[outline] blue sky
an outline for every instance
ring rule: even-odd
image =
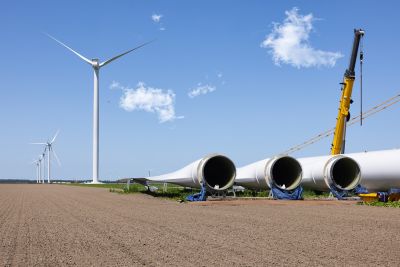
[[[371,107],[400,92],[398,70],[400,37],[397,33],[399,4],[395,1],[331,1],[144,1],[7,1],[2,3],[0,10],[1,53],[0,114],[1,133],[0,144],[0,178],[35,178],[35,167],[29,164],[42,152],[42,147],[27,144],[47,140],[60,128],[60,132],[54,147],[62,163],[61,167],[53,165],[54,177],[68,179],[91,178],[93,70],[76,56],[43,34],[47,32],[87,57],[105,60],[123,51],[153,39],[157,41],[107,65],[100,72],[100,179],[111,179],[146,175],[149,169],[154,175],[177,169],[209,153],[218,152],[226,154],[239,166],[277,154],[335,125],[342,76],[347,66],[353,38],[353,28],[362,27],[366,32],[364,40],[364,108]],[[395,106],[366,120],[363,126],[355,125],[348,129],[347,152],[395,148],[399,146],[399,107]],[[298,157],[328,154],[332,137],[294,154]],[[288,18],[295,9],[297,22],[306,31],[293,36],[281,35]],[[357,80],[354,87],[352,115],[359,113],[359,74],[357,65]]]

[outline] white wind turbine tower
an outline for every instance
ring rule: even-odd
[[[41,173],[42,169],[41,162],[43,158],[43,154],[40,154],[38,159],[32,162],[31,164],[35,164],[36,165],[36,169],[37,183],[41,183],[42,182]]]
[[[39,183],[39,161],[37,161],[39,160],[35,161],[36,169],[36,183]]]
[[[44,180],[42,178],[42,162],[44,155],[44,153],[40,155],[38,160],[39,170],[39,183],[44,183]]]
[[[36,160],[34,161],[30,164],[35,164],[36,166],[36,183],[40,183],[39,182],[40,177],[39,179],[39,173],[40,169],[39,171],[40,166],[39,164],[39,160]]]
[[[40,166],[40,173],[41,183],[45,184],[44,178],[45,180],[45,174],[44,176],[45,170],[45,151],[47,150],[44,150],[42,154],[41,154],[39,158]]]
[[[80,54],[60,41],[50,35],[46,34],[46,35],[60,44],[75,54],[84,61],[90,65],[91,65],[94,71],[94,83],[93,106],[93,152],[92,179],[92,183],[96,184],[100,183],[98,178],[99,174],[99,72],[100,68],[125,55],[146,45],[153,41],[148,42],[129,50],[125,52],[100,63],[98,58],[90,60]]]
[[[45,143],[32,143],[30,144],[45,145],[45,149],[42,155],[43,156],[42,159],[45,159],[45,155],[46,151],[48,152],[47,155],[47,177],[48,183],[50,183],[51,175],[51,153],[52,155],[52,152],[56,159],[58,164],[61,165],[61,164],[57,155],[53,149],[52,146],[59,132],[60,131],[57,131],[53,138]],[[43,178],[43,182],[44,184],[44,180]]]

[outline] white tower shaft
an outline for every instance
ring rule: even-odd
[[[51,176],[50,169],[50,162],[51,158],[50,160],[51,154],[51,146],[49,146],[48,149],[47,165],[47,183],[50,184],[50,174]]]
[[[42,165],[40,160],[39,165],[39,183],[42,183]]]
[[[45,179],[46,173],[45,175],[46,169],[46,162],[45,153],[43,156],[43,166],[42,181],[43,185],[45,183]]]
[[[93,106],[93,152],[92,156],[93,161],[92,168],[92,179],[93,179],[92,183],[99,183],[98,175],[99,173],[99,68],[95,67],[94,68],[94,83]]]
[[[39,164],[39,185],[42,181],[42,162],[40,159]]]

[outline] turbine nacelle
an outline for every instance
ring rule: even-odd
[[[91,61],[92,63],[92,67],[96,69],[100,69],[100,63],[99,59],[93,59]]]

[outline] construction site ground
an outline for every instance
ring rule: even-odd
[[[248,200],[212,201],[197,203],[181,203],[168,199],[157,198],[144,194],[127,194],[111,193],[108,189],[98,188],[76,187],[61,185],[34,184],[30,185],[0,185],[0,266],[138,266],[142,265],[157,266],[261,266],[286,265],[319,266],[324,265],[359,266],[364,265],[399,266],[400,230],[400,209],[364,206],[357,205],[355,201],[337,201],[315,200],[298,201]]]

